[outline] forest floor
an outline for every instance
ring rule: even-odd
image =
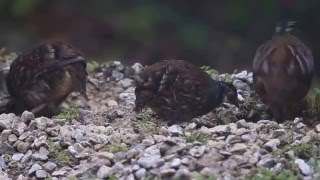
[[[252,74],[245,71],[233,74],[219,74],[209,69],[204,69],[215,78],[232,82],[238,88],[240,104],[239,109],[232,104],[224,103],[207,114],[187,122],[176,124],[169,124],[165,120],[159,119],[149,108],[138,114],[133,111],[135,97],[133,77],[141,70],[141,65],[125,66],[118,62],[112,62],[100,65],[93,63],[88,63],[89,74],[87,88],[87,98],[77,93],[72,93],[63,105],[64,110],[57,116],[51,119],[43,117],[35,118],[33,114],[26,111],[20,117],[13,114],[0,114],[0,179],[113,179],[133,180],[138,179],[245,179],[320,179],[320,125],[317,108],[311,108],[303,118],[295,118],[280,125],[273,121],[268,112],[268,107],[262,103],[252,89]]]

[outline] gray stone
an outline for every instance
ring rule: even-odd
[[[25,142],[19,142],[17,145],[17,150],[22,153],[26,153],[29,149],[30,148],[30,144]]]
[[[112,76],[116,82],[117,81],[118,81],[124,78],[124,74],[117,71],[118,70],[113,70],[112,72]]]
[[[207,175],[205,176],[215,175],[220,173],[219,169],[204,167],[206,168],[203,168],[200,172],[200,174]]]
[[[113,153],[108,152],[104,151],[105,152],[98,152],[94,154],[94,156],[100,158],[105,159],[114,160],[115,156]]]
[[[118,103],[114,100],[108,100],[107,103],[108,107],[114,106],[118,106]]]
[[[226,133],[227,131],[228,125],[219,125],[212,128],[209,128],[209,131],[213,133],[218,134]]]
[[[13,130],[6,129],[2,131],[0,137],[0,141],[6,141],[11,133],[12,131]]]
[[[39,148],[40,146],[44,146],[46,144],[47,136],[40,136],[40,137],[35,139],[33,145],[35,148]]]
[[[24,111],[21,116],[21,117],[22,122],[29,123],[27,122],[31,122],[30,121],[35,119],[35,115],[31,112],[27,111]]]
[[[143,167],[147,169],[154,167],[156,167],[161,158],[161,156],[159,155],[153,155],[145,157],[140,157],[138,161],[139,164]]]
[[[270,158],[263,158],[257,163],[257,167],[265,167],[270,168],[274,166],[275,164],[275,163],[274,159]]]
[[[1,155],[0,158],[0,173],[2,168],[2,170],[5,170],[7,167],[6,162],[4,158],[4,155]]]
[[[250,142],[251,141],[252,142],[254,140],[252,136],[250,135],[252,134],[245,134],[241,136],[241,140],[245,142]]]
[[[135,74],[140,74],[142,72],[143,66],[139,63],[135,63],[130,67],[134,70]]]
[[[186,165],[188,165],[190,161],[189,162],[189,158],[185,158],[187,157],[183,158],[181,161],[181,164]]]
[[[63,170],[58,170],[60,171],[54,171],[51,175],[56,177],[63,176],[67,174],[67,171]]]
[[[3,180],[11,180],[13,179],[9,178],[8,174],[3,172],[0,172],[0,179]]]
[[[144,139],[142,142],[142,144],[146,145],[147,146],[151,146],[155,144],[155,142],[153,138],[146,138],[148,139]]]
[[[284,164],[280,163],[278,163],[271,169],[277,172],[281,172],[284,168],[285,167]]]
[[[295,159],[295,155],[293,150],[289,150],[289,151],[285,153],[286,158],[291,159],[291,160]]]
[[[306,125],[301,122],[297,124],[296,127],[296,128],[300,129],[306,127]]]
[[[37,170],[36,173],[36,177],[39,179],[43,179],[47,177],[47,172],[43,170]]]
[[[0,117],[0,131],[4,130],[5,129],[11,129],[12,122],[18,118],[12,113],[9,114],[1,114]]]
[[[170,136],[171,135],[167,128],[163,126],[161,126],[159,130],[159,135],[168,136]]]
[[[286,130],[284,129],[277,129],[273,131],[272,136],[274,138],[276,138],[282,136],[286,134]]]
[[[46,147],[42,146],[41,146],[39,150],[39,154],[46,155],[44,156],[49,156],[50,152],[49,151]]]
[[[225,140],[227,144],[233,144],[242,142],[242,140],[240,136],[233,135],[229,135],[226,139],[227,140]]]
[[[19,136],[18,140],[19,139],[21,141],[22,141],[28,138],[31,134],[31,132],[29,131],[27,131],[23,133]]]
[[[176,171],[175,170],[175,169],[170,168],[168,169],[164,169],[160,170],[160,173],[162,177],[170,177],[174,175]]]
[[[97,178],[99,178],[103,179],[108,177],[112,172],[112,168],[111,168],[107,166],[104,165],[100,166],[100,167],[97,172]]]
[[[249,130],[244,128],[240,128],[236,130],[235,134],[239,136],[246,134],[250,131]]]
[[[174,158],[171,162],[170,167],[173,168],[178,168],[181,164],[181,160],[178,158]]]
[[[84,136],[85,132],[79,129],[75,129],[73,133],[71,135],[72,138],[76,140],[76,142],[81,142],[84,138]]]
[[[131,86],[133,82],[133,80],[131,79],[126,78],[124,79],[123,79],[118,82],[123,88],[127,88]]]
[[[28,150],[26,154],[25,152],[25,154],[21,160],[22,165],[23,164],[26,163],[30,161],[32,156],[32,151],[30,150]]]
[[[37,170],[41,170],[43,168],[38,164],[33,164],[35,165],[31,165],[33,166],[29,169],[28,174],[29,175],[30,175],[34,174]]]
[[[318,124],[317,126],[316,124],[315,131],[318,133],[320,133],[320,124]]]
[[[134,148],[131,149],[127,152],[125,154],[126,158],[129,159],[133,158],[138,155],[139,155],[140,151],[138,149]]]
[[[31,131],[35,130],[37,125],[38,124],[34,121],[36,120],[32,120],[29,124],[28,126],[28,130]]]
[[[6,142],[0,141],[0,154],[12,154],[16,153],[16,150],[10,145]]]
[[[182,169],[178,169],[175,174],[173,178],[174,179],[190,179],[190,171],[186,168],[180,168]]]
[[[46,155],[41,154],[37,153],[34,153],[32,156],[33,159],[39,161],[44,161],[48,159],[48,156]]]
[[[53,121],[51,119],[44,117],[39,117],[35,119],[36,125],[37,128],[41,130],[45,130],[47,128],[45,127],[51,126],[53,125]]]
[[[137,180],[138,179],[144,179],[142,178],[146,177],[146,173],[147,173],[146,169],[142,168],[138,170],[134,173],[134,174]]]
[[[50,172],[50,173],[54,171],[57,166],[55,163],[49,161],[45,163],[42,165],[42,166],[45,171]]]
[[[186,128],[184,129],[187,130],[194,130],[196,128],[197,124],[193,122],[189,124],[188,124]]]
[[[237,143],[235,144],[234,144],[230,150],[230,152],[234,154],[234,153],[239,154],[241,154],[247,151],[247,147],[248,148],[246,144],[242,143]]]
[[[306,164],[304,160],[297,158],[299,159],[297,159],[293,162],[296,162],[294,163],[298,165],[299,169],[301,172],[303,174],[307,176],[311,175],[313,172],[312,168],[307,164]]]
[[[206,149],[206,146],[196,146],[194,147],[189,150],[189,154],[194,157],[198,157],[197,158],[201,157],[204,153]]]
[[[278,139],[271,139],[266,143],[264,144],[264,148],[268,150],[269,151],[273,151],[277,150],[277,146],[281,145],[280,144],[280,140]]]
[[[168,126],[168,131],[173,135],[178,135],[182,134],[182,128],[177,125],[173,125],[169,127]]]
[[[26,130],[27,126],[24,122],[19,122],[13,125],[12,133],[19,137],[22,133],[23,135],[23,132]]]
[[[13,154],[11,158],[12,158],[12,160],[16,161],[20,161],[24,155],[23,153],[16,153],[18,154]]]
[[[242,119],[236,122],[237,128],[248,128],[249,127],[246,121],[244,120],[246,119]]]
[[[10,134],[8,138],[8,142],[11,144],[14,144],[18,139],[16,135],[12,134]]]
[[[17,180],[28,180],[27,177],[21,174],[17,177]]]
[[[132,171],[136,172],[134,171],[136,171],[140,169],[141,169],[140,165],[136,164],[134,166],[133,164]]]
[[[260,120],[256,123],[259,124],[263,124],[267,125],[272,123],[272,121],[268,120]]]
[[[73,155],[74,156],[75,156],[80,153],[72,146],[69,146],[68,149],[69,153]]]
[[[131,173],[125,177],[126,179],[127,180],[135,180],[135,178],[133,174]]]
[[[136,144],[140,142],[140,135],[135,133],[126,133],[124,136],[123,142],[128,145],[130,146]]]

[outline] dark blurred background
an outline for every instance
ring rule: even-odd
[[[246,69],[251,70],[251,64],[257,47],[263,42],[271,38],[276,23],[279,18],[279,0],[204,0],[200,1],[192,0],[0,0],[0,47],[5,47],[11,51],[23,52],[48,40],[63,40],[68,42],[80,49],[88,60],[120,60],[127,63],[140,62],[144,64],[149,64],[159,60],[171,58],[187,60],[198,65],[210,65],[221,72],[232,72],[236,69],[241,70]],[[297,22],[297,36],[301,39],[312,49],[317,66],[320,55],[320,21],[319,14],[320,0],[283,0],[288,3],[292,9],[292,14]]]

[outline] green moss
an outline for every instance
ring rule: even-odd
[[[212,67],[207,66],[204,66],[200,67],[200,68],[212,77],[215,77],[219,75],[217,74],[219,74],[217,70],[210,68]]]
[[[55,143],[48,139],[47,141],[48,147],[49,145],[50,157],[55,158],[60,162],[64,164],[72,165],[76,165],[75,164],[77,160],[71,155],[67,149],[62,149],[62,148],[59,143]]]
[[[100,63],[94,60],[90,60],[92,61],[87,61],[87,70],[88,72],[92,72],[97,69],[100,65]]]
[[[47,180],[51,180],[54,179],[50,176],[48,176],[44,179]]]
[[[287,170],[278,173],[274,172],[273,172],[266,168],[262,168],[258,170],[258,173],[255,173],[246,177],[245,179],[248,180],[285,180],[289,179],[292,180],[296,180],[300,179],[298,175],[295,172]]]
[[[142,115],[141,119],[140,117],[135,123],[134,121],[135,125],[140,129],[138,130],[144,133],[150,134],[154,134],[156,133],[158,129],[156,124],[157,123],[153,122],[153,119],[146,115]]]
[[[309,143],[305,144],[301,144],[296,146],[290,147],[292,146],[285,146],[285,147],[274,152],[274,155],[281,155],[291,150],[294,152],[295,156],[296,156],[303,159],[309,159],[314,156],[313,155],[312,151],[313,149],[313,143]]]
[[[273,123],[270,123],[269,128],[275,130],[280,128],[279,124],[275,122],[271,122]]]
[[[254,98],[253,98],[249,96],[248,97],[244,99],[244,105],[249,108],[254,107],[255,103],[255,102]]]
[[[112,175],[108,175],[107,179],[110,180],[117,180],[118,179],[115,175],[111,174]]]
[[[127,152],[128,150],[129,149],[120,143],[109,143],[111,144],[107,144],[103,149],[107,151],[112,153],[121,152]]]
[[[195,179],[198,180],[216,180],[217,178],[213,175],[208,176],[200,174],[199,174],[197,175],[196,175]]]
[[[79,179],[75,176],[70,176],[69,175],[68,180],[77,180]]]
[[[225,73],[224,76],[225,74],[224,79],[224,81],[228,83],[232,83],[233,82],[233,78],[232,78],[231,74]]]
[[[183,133],[182,136],[183,140],[184,138],[187,143],[191,143],[196,141],[200,142],[204,144],[207,144],[208,142],[209,136],[207,135],[205,135],[201,133],[197,133],[189,135],[188,135],[185,133]]]
[[[0,51],[0,61],[11,61],[15,60],[18,56],[18,54],[13,52],[9,53],[7,53],[5,48],[1,48]]]
[[[320,108],[320,89],[319,88],[315,88],[314,91],[314,101],[313,106],[316,108]]]
[[[71,107],[67,109],[63,109],[58,115],[53,117],[53,119],[58,120],[70,120],[74,119],[78,117],[78,107],[74,105],[71,106]]]

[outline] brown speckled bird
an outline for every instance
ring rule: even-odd
[[[269,105],[277,122],[282,122],[287,116],[292,105],[299,103],[306,95],[309,89],[313,75],[314,67],[313,57],[311,51],[296,37],[290,34],[290,33],[295,22],[287,21],[279,24],[276,28],[276,32],[272,39],[266,42],[259,47],[256,53],[253,64],[253,75],[254,87],[257,92],[265,103]]]
[[[41,45],[33,50],[31,53],[21,55],[11,64],[7,81],[9,92],[14,99],[14,112],[19,114],[26,110],[32,111],[37,116],[45,116],[50,117],[56,114],[59,110],[59,106],[72,91],[78,91],[84,93],[86,89],[86,79],[87,75],[86,68],[86,64],[85,60],[77,50],[72,47],[61,42],[54,42]]]
[[[169,60],[167,61],[162,61],[146,67],[142,72],[139,77],[136,78],[136,86],[135,93],[136,97],[135,106],[136,104],[135,111],[139,112],[146,106],[150,107],[160,118],[170,121],[188,121],[195,117],[203,115],[209,112],[222,103],[224,95],[227,95],[227,99],[232,103],[237,104],[238,102],[236,89],[233,85],[223,82],[213,80],[209,75],[200,69],[182,60]]]
[[[6,82],[9,73],[9,69],[4,69],[0,70],[0,114],[5,113],[10,113],[13,107],[13,99],[11,95],[9,94],[7,84],[7,80]]]

